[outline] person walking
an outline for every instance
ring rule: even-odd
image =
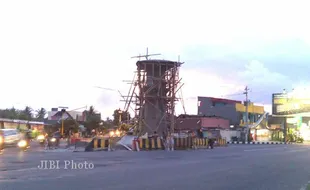
[[[169,132],[166,139],[167,149],[169,151],[174,151],[174,141],[173,137]]]
[[[211,149],[215,148],[214,147],[214,139],[210,138],[208,141],[208,144]]]
[[[192,148],[196,150],[197,150],[198,146],[197,148],[197,139],[198,141],[197,136],[194,131],[191,133],[192,137],[193,147]]]

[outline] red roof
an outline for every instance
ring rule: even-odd
[[[228,103],[229,104],[242,103],[241,101],[235,100],[226,99],[220,98],[207,97],[205,98],[209,98],[212,100],[210,101],[217,102]]]

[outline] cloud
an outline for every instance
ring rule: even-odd
[[[245,70],[238,73],[239,77],[241,77],[241,80],[245,81],[249,84],[246,85],[255,85],[270,86],[277,85],[281,83],[289,82],[289,81],[288,77],[284,75],[277,72],[270,71],[267,67],[265,67],[263,63],[256,60],[252,60],[246,65],[245,66]]]
[[[230,79],[224,78],[222,76],[215,73],[209,72],[207,70],[187,69],[182,69],[181,67],[180,74],[184,82],[184,86],[182,90],[185,106],[186,112],[192,114],[197,114],[197,96],[223,97],[224,95],[233,94],[242,91],[244,88],[244,86],[237,83],[234,79]],[[182,113],[183,109],[180,102],[177,109],[178,113]]]
[[[260,105],[266,106],[266,110],[270,111],[271,94],[279,91],[287,86],[291,86],[291,81],[289,77],[274,71],[269,70],[263,63],[256,60],[253,60],[243,66],[243,70],[239,70],[231,68],[229,73],[227,73],[227,68],[223,70],[218,69],[217,71],[211,68],[213,65],[204,65],[201,70],[195,69],[181,69],[181,75],[186,82],[183,90],[185,98],[185,106],[188,113],[197,114],[197,101],[194,97],[200,96],[223,97],[231,99],[244,100],[245,96],[242,94],[246,85],[251,89],[249,95],[250,100]],[[178,111],[182,110],[182,108],[179,104]]]

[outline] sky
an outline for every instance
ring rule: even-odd
[[[244,95],[240,95],[247,84],[251,90],[249,94],[250,101],[265,106],[266,111],[270,111],[271,94],[302,85],[307,86],[309,81],[310,41],[310,29],[307,23],[310,14],[307,10],[308,1],[273,1],[257,0],[247,1],[239,0],[231,1],[185,0],[173,1],[125,0],[103,1],[59,0],[49,1],[35,0],[21,1],[1,0],[0,5],[0,79],[2,89],[0,95],[0,108],[32,106],[35,110],[41,107],[48,109],[60,106],[69,107],[69,110],[92,105],[106,117],[111,116],[114,109],[125,107],[117,90],[127,95],[130,85],[123,80],[133,80],[136,59],[130,57],[145,53],[147,46],[150,53],[161,53],[156,59],[177,60],[179,54],[183,64],[179,71],[184,85],[182,89],[186,113],[197,114],[197,96],[210,96],[244,100]],[[177,115],[184,112],[180,103],[177,104]],[[94,86],[115,89],[115,91],[99,89]]]

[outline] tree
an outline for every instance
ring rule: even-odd
[[[18,109],[17,111],[14,107],[10,109],[0,110],[0,116],[1,118],[12,119],[18,119]]]
[[[101,120],[101,114],[97,114],[93,106],[90,106],[89,110],[85,110],[84,113],[86,116],[86,128],[90,131],[94,129],[96,129],[100,126]]]
[[[127,121],[131,119],[130,114],[131,113],[124,111],[119,110],[121,109],[116,109],[115,111],[114,109],[113,118],[113,123],[116,125],[120,125],[120,118],[122,123],[123,122]]]
[[[9,109],[0,109],[0,118],[13,119],[27,120],[30,121],[34,119],[33,110],[31,107],[27,106],[26,105],[25,109],[21,110],[19,110],[13,107]],[[40,108],[42,109],[36,110],[36,112],[35,119],[39,120],[43,120],[45,117],[47,112],[46,111],[44,108]]]
[[[109,129],[113,128],[114,126],[113,120],[108,117],[107,116],[106,120],[103,120],[101,121],[104,128]]]
[[[36,117],[37,119],[42,121],[43,120],[44,120],[47,113],[45,109],[43,108],[36,110]]]
[[[18,118],[22,120],[27,120],[29,121],[33,119],[33,115],[32,113],[33,109],[31,107],[27,106],[26,106],[24,110],[19,111],[19,115],[18,113],[19,117]]]

